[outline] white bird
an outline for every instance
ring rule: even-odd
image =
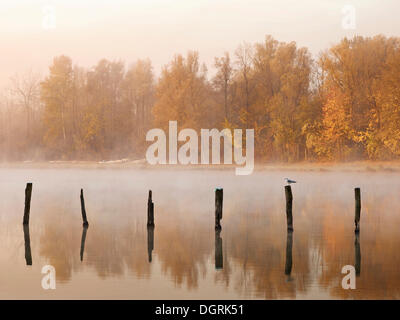
[[[285,179],[286,183],[289,185],[293,183],[298,183],[296,181],[286,178]]]

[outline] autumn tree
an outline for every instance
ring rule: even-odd
[[[132,142],[135,147],[142,149],[145,138],[145,134],[152,124],[152,108],[154,104],[155,88],[155,84],[153,70],[150,59],[142,60],[138,59],[135,63],[131,65],[125,76],[123,89],[124,101],[128,109],[126,110],[129,115],[131,136]]]
[[[321,134],[325,137],[320,143],[328,144],[331,151],[327,158],[338,158],[334,155],[337,154],[340,160],[353,159],[361,159],[365,157],[374,158],[379,154],[385,144],[381,133],[385,130],[382,125],[384,108],[382,97],[388,97],[386,90],[380,84],[383,78],[388,78],[384,74],[388,64],[387,60],[398,50],[398,40],[381,36],[366,38],[358,36],[351,39],[344,38],[340,43],[334,46],[321,55],[318,63],[323,74],[323,102],[325,111],[332,110],[325,113],[324,124]],[[342,133],[346,132],[339,140],[335,137],[338,131],[331,128],[341,128]]]
[[[70,112],[72,105],[73,73],[72,61],[69,57],[63,56],[55,57],[49,69],[49,74],[41,84],[41,99],[44,104],[44,123],[45,127],[44,142],[48,148],[50,154],[57,154],[65,158],[73,152],[73,141],[72,136],[73,132],[71,126]]]
[[[189,52],[185,58],[181,55],[176,55],[172,61],[163,68],[156,90],[157,99],[153,111],[155,119],[155,126],[163,128],[168,127],[168,121],[173,120],[178,121],[178,126],[193,128],[210,127],[214,127],[215,118],[213,114],[212,105],[213,101],[210,98],[211,88],[206,78],[206,67],[200,65],[198,52]]]
[[[263,151],[261,155],[285,161],[296,161],[304,158],[305,139],[302,133],[302,124],[312,116],[309,111],[310,107],[310,85],[312,61],[307,48],[298,48],[294,42],[290,43],[278,42],[270,36],[266,36],[264,43],[256,43],[253,58],[253,82],[255,82],[255,101],[252,107],[255,127],[259,129],[259,133],[256,137],[257,146]]]
[[[253,46],[246,42],[240,45],[239,45],[235,52],[236,61],[235,59],[236,68],[235,79],[239,93],[237,96],[237,104],[239,111],[240,122],[246,127],[244,128],[249,128],[252,121],[252,112],[251,108],[252,102],[252,96],[254,87],[254,83],[252,75],[253,67]]]
[[[12,85],[11,90],[16,102],[23,106],[26,114],[26,133],[27,137],[34,133],[32,130],[33,123],[36,119],[35,118],[35,114],[38,110],[39,105],[40,83],[40,78],[38,74],[34,74],[32,70],[23,75],[16,74],[15,76],[11,78]]]
[[[389,159],[400,156],[400,41],[392,39],[394,48],[388,55],[383,68],[381,77],[375,83],[373,96],[376,103],[375,109],[372,115],[372,118],[366,133],[367,151],[370,158],[375,159],[379,158],[384,159]]]
[[[218,93],[222,93],[223,99],[224,113],[224,117],[228,122],[230,118],[230,110],[229,106],[232,102],[229,97],[231,96],[231,87],[232,77],[234,72],[229,53],[225,52],[224,56],[215,58],[214,66],[217,70],[216,74],[213,79],[213,84],[215,89]]]

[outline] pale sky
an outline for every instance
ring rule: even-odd
[[[63,54],[71,57],[73,62],[89,68],[102,58],[124,60],[127,66],[138,58],[150,58],[157,74],[162,65],[169,62],[175,53],[185,53],[189,50],[198,50],[202,61],[206,63],[212,73],[213,57],[222,55],[225,50],[232,52],[241,42],[246,41],[251,43],[263,41],[266,34],[270,34],[279,41],[296,41],[299,46],[306,46],[315,54],[337,42],[343,37],[356,35],[371,36],[378,34],[389,36],[400,36],[400,0],[240,0],[77,0],[0,0],[0,87],[4,87],[12,75],[31,69],[45,75],[54,56]],[[343,14],[342,10],[345,5],[355,6],[356,28],[347,30],[342,27]],[[45,29],[43,25],[52,26],[49,12],[55,10],[55,28]]]

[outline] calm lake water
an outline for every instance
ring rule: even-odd
[[[374,172],[357,173],[341,172],[256,172],[249,176],[235,176],[233,170],[197,170],[73,169],[4,169],[0,170],[0,299],[208,299],[375,299],[400,298],[400,174],[393,172],[382,173]],[[27,260],[22,222],[24,207],[24,191],[26,182],[33,182],[33,188],[29,234],[32,261]],[[299,181],[292,187],[294,199],[293,205],[294,231],[292,237],[288,237],[286,229],[284,186],[285,176]],[[214,191],[216,187],[224,187],[224,205],[221,234],[216,234],[214,228]],[[357,290],[344,290],[341,285],[342,277],[341,270],[344,265],[356,265],[360,272],[356,284]],[[362,187],[361,231],[357,242],[354,233],[354,187]],[[49,264],[56,268],[57,290],[42,290],[42,267]],[[155,209],[155,230],[147,229],[147,193],[152,189]],[[82,226],[79,195],[80,187],[84,189],[87,215],[90,225],[85,235]]]

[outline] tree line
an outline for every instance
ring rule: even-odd
[[[307,48],[299,48],[295,42],[284,43],[267,36],[263,42],[253,44],[243,43],[234,51],[215,58],[213,75],[209,77],[206,65],[201,63],[198,52],[192,50],[185,55],[178,54],[162,69],[158,79],[154,74],[150,59],[138,60],[127,68],[122,61],[101,60],[95,66],[86,69],[76,65],[66,56],[55,57],[45,78],[40,78],[31,73],[13,77],[10,82],[10,89],[3,93],[0,103],[0,160],[105,160],[127,158],[143,158],[148,144],[145,138],[147,130],[157,127],[167,129],[169,120],[177,120],[179,128],[255,129],[255,156],[258,161],[342,161],[366,159],[377,160],[397,159],[400,155],[400,38],[380,36],[345,38],[313,58]]]

